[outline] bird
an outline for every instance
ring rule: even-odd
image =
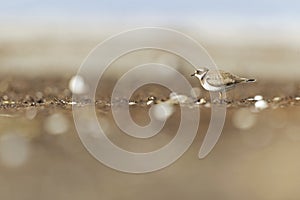
[[[219,92],[220,98],[222,98],[222,93],[223,91],[227,91],[242,83],[245,83],[256,82],[256,79],[250,78],[243,78],[228,72],[221,70],[204,68],[202,69],[198,69],[190,76],[194,76],[199,79],[200,83],[205,90],[213,92]]]

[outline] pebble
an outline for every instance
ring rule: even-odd
[[[63,114],[59,113],[56,113],[51,115],[45,120],[44,124],[44,128],[49,134],[58,135],[65,133],[68,129],[69,127],[69,123],[65,116]]]
[[[273,100],[275,102],[277,102],[281,100],[281,97],[274,97]]]
[[[154,105],[153,106],[153,112],[154,116],[157,120],[164,121],[168,119],[173,113],[174,112],[174,108],[173,105],[166,102],[164,102]]]
[[[173,92],[170,94],[170,100],[175,102],[176,103],[186,103],[188,99],[188,97],[184,95],[179,95]]]
[[[251,128],[255,125],[257,120],[256,115],[251,112],[250,111],[249,109],[245,108],[241,108],[236,111],[233,116],[232,121],[233,124],[236,128],[244,130],[247,130]]]
[[[254,100],[258,101],[263,100],[263,96],[259,95],[256,95],[254,98]]]
[[[76,75],[72,77],[69,82],[69,89],[73,92],[71,93],[77,94],[81,94],[86,92],[87,91],[87,87],[85,82],[83,78],[81,76],[77,75]]]
[[[9,167],[18,167],[24,164],[28,159],[30,152],[29,144],[28,140],[19,134],[13,133],[6,133],[8,134],[3,134],[0,139],[0,159],[3,164]]]
[[[260,100],[256,102],[255,103],[255,108],[258,110],[263,110],[267,108],[268,108],[268,103],[264,100]]]

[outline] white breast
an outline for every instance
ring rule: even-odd
[[[219,92],[223,90],[224,90],[225,86],[221,87],[216,87],[209,84],[206,80],[205,78],[202,82],[201,80],[201,83],[204,89],[209,90],[207,91]]]

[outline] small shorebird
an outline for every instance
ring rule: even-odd
[[[216,70],[214,69],[210,70],[206,68],[202,69],[199,69],[194,72],[191,76],[195,76],[199,79],[202,86],[202,87],[208,91],[219,92],[220,96],[221,99],[222,95],[222,91],[226,91],[231,89],[235,87],[237,85],[241,83],[255,82],[256,80],[254,79],[242,78],[238,76],[231,74],[231,73],[220,70]]]

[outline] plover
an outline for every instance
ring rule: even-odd
[[[220,96],[220,99],[222,96],[222,91],[226,91],[231,89],[235,87],[237,85],[241,83],[255,82],[257,80],[253,79],[243,78],[224,71],[222,70],[209,69],[205,68],[203,69],[199,69],[194,72],[191,76],[194,76],[198,78],[202,86],[205,90],[215,92],[219,92]]]

